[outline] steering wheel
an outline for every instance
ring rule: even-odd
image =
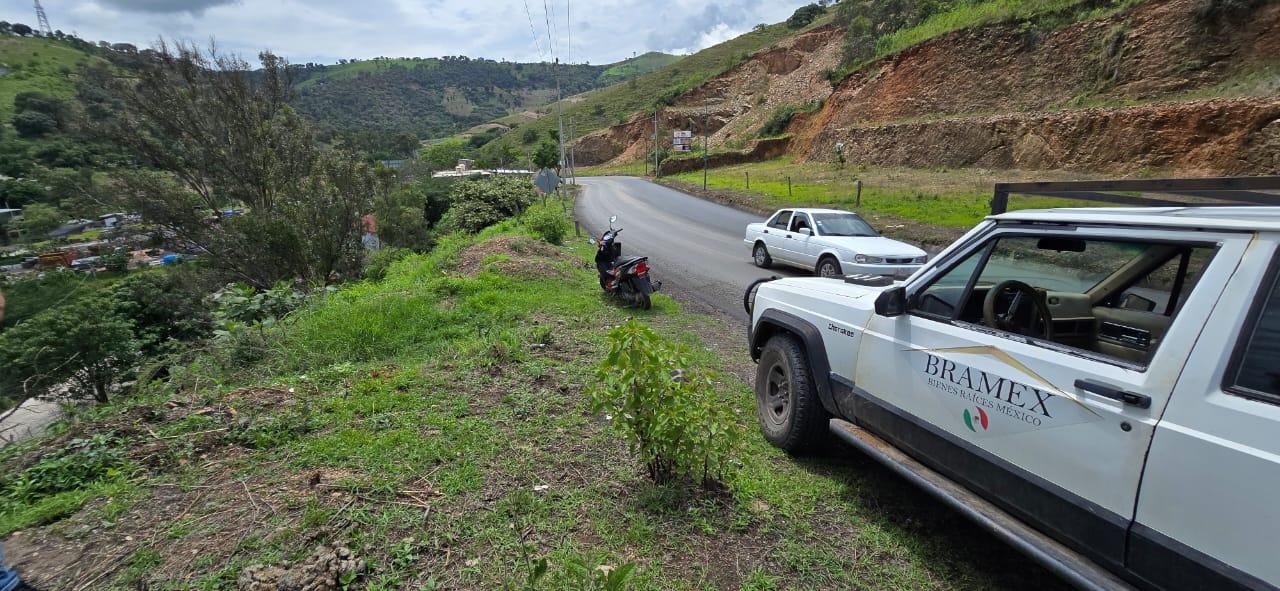
[[[989,290],[984,300],[983,309],[984,322],[988,327],[1024,335],[1052,340],[1053,336],[1053,326],[1051,314],[1043,295],[1033,287],[1023,282],[1015,280],[1008,280],[998,284]],[[1029,325],[1020,327],[1014,317],[1023,299],[1029,300],[1035,309]],[[995,307],[998,297],[1006,291],[1013,292],[1014,296],[1004,314],[996,314]],[[1039,315],[1042,325],[1043,335],[1034,334],[1035,326],[1035,314]]]

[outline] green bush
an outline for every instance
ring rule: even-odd
[[[440,220],[438,227],[441,232],[446,233],[459,231],[474,233],[505,219],[519,214],[534,201],[535,195],[532,184],[527,180],[502,177],[497,178],[468,180],[456,183],[451,193],[452,205]]]
[[[555,206],[545,205],[531,207],[522,220],[523,225],[536,236],[549,243],[560,246],[570,229],[570,225],[563,212],[557,210]]]
[[[41,136],[56,130],[58,126],[57,120],[47,114],[36,111],[25,111],[14,116],[12,120],[12,125],[19,135],[23,137],[36,137]]]
[[[787,28],[796,29],[802,28],[812,23],[815,19],[824,14],[827,10],[825,6],[817,3],[813,3],[798,8],[786,21]]]
[[[811,112],[816,110],[822,105],[814,100],[800,105],[783,105],[778,107],[771,116],[761,127],[757,133],[757,137],[774,137],[784,134],[790,123],[797,114]]]
[[[654,482],[663,483],[680,476],[700,478],[704,484],[722,476],[740,439],[740,433],[728,407],[717,400],[710,377],[695,366],[688,350],[661,337],[654,331],[632,319],[608,332],[609,351],[596,372],[596,383],[588,390],[593,412],[606,412],[611,424],[629,443],[633,453],[642,461]]]
[[[131,274],[111,287],[112,296],[118,301],[117,310],[132,323],[135,335],[146,353],[155,354],[173,350],[181,342],[189,342],[210,336],[213,324],[211,310],[206,298],[217,288],[213,276],[190,264],[174,268],[156,269]]]
[[[364,269],[364,277],[369,280],[380,281],[386,277],[387,272],[391,265],[413,254],[412,250],[404,248],[386,247],[369,253],[366,258]]]

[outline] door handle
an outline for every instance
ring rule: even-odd
[[[1151,398],[1146,395],[1130,392],[1091,380],[1078,379],[1073,383],[1078,389],[1144,409],[1151,408]]]
[[[770,232],[766,229],[767,230],[763,230],[762,233],[767,234]]]

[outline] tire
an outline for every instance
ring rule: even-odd
[[[631,280],[634,290],[634,298],[636,306],[643,310],[650,310],[652,305],[651,299],[652,289],[652,285],[649,279],[646,277]]]
[[[843,274],[839,261],[829,255],[819,259],[817,266],[815,270],[815,274],[821,277],[837,277]]]
[[[762,268],[770,268],[772,265],[772,260],[768,252],[766,245],[762,242],[757,242],[753,248],[753,261],[756,266]]]
[[[775,446],[793,454],[798,454],[812,449],[826,438],[829,417],[820,400],[810,370],[806,351],[797,339],[789,334],[779,334],[770,338],[763,350],[758,364],[755,388],[757,415],[764,438]]]

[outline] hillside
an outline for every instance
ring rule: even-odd
[[[462,57],[381,59],[354,61],[331,66],[310,64],[297,67],[298,87],[297,108],[326,127],[339,132],[375,131],[413,134],[423,139],[445,136],[510,114],[539,108],[554,100],[558,77],[563,95],[575,94],[620,82],[676,60],[676,56],[652,53],[613,64],[600,66],[577,64],[556,67],[543,63],[519,63]]]
[[[991,169],[1066,170],[1126,174],[1166,171],[1176,174],[1262,174],[1280,167],[1280,2],[1225,3],[1208,0],[1155,0],[1146,2],[985,2],[963,5],[877,39],[872,59],[850,65],[843,54],[848,32],[834,26],[801,32],[755,54],[738,66],[678,96],[659,118],[662,129],[701,129],[703,104],[711,103],[709,122],[713,166],[788,156],[801,162],[834,163],[839,142],[851,164],[888,167],[979,167]],[[578,163],[625,163],[648,152],[652,122],[633,119],[580,140]],[[779,139],[757,140],[765,123],[778,118],[785,133]],[[663,169],[677,171],[702,163],[676,160]]]
[[[745,62],[756,52],[788,38],[796,32],[782,23],[758,27],[753,31],[703,50],[626,82],[565,99],[562,105],[565,117],[573,119],[578,137],[627,121],[640,112],[652,114],[655,105],[669,104],[679,97]],[[525,147],[524,137],[526,130],[532,129],[541,137],[554,128],[556,122],[551,118],[538,119],[527,116],[517,116],[497,121],[506,125],[518,125],[517,133],[508,133],[488,147],[495,149],[505,145]],[[553,104],[543,109],[544,113],[555,112],[557,105]]]
[[[78,69],[93,59],[98,59],[56,40],[40,38],[21,37],[14,35],[0,35],[0,118],[7,124],[14,112],[14,98],[18,93],[26,91],[37,91],[61,98],[73,96],[75,89],[74,75]]]

